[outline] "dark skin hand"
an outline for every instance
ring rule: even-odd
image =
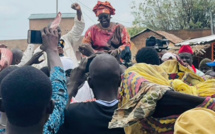
[[[96,55],[92,55],[91,57],[87,58],[83,58],[81,62],[78,67],[73,70],[70,76],[70,80],[68,86],[69,99],[70,101],[72,97],[75,96],[76,96],[77,93],[80,86],[84,83],[86,79],[85,77],[87,65],[89,61],[92,61],[93,57],[94,59]],[[68,102],[68,104],[67,107],[69,104]]]
[[[27,65],[38,64],[44,61],[44,60],[39,61],[39,58],[43,55],[43,51],[35,53],[32,57],[25,65]]]
[[[91,45],[85,44],[81,44],[83,45],[79,46],[79,50],[82,54],[86,56],[90,56],[94,54],[95,53],[94,50]]]
[[[115,50],[104,51],[111,55],[115,57],[119,54],[118,48],[117,50],[116,48]]]
[[[58,30],[54,29],[51,29],[47,27],[46,27],[41,31],[42,35],[43,43],[41,46],[41,49],[47,53],[48,62],[49,70],[53,69],[52,68],[57,66],[63,68],[63,66],[60,59],[58,52],[58,48],[56,47],[58,47],[59,35]]]
[[[7,46],[3,44],[0,44],[0,48],[7,48]]]
[[[71,5],[71,8],[77,11],[77,17],[80,22],[81,20],[82,13],[80,5],[77,3],[75,3]]]

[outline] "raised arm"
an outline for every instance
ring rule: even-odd
[[[44,50],[47,54],[48,60],[48,64],[50,71],[51,69],[50,75],[50,79],[52,83],[52,91],[53,89],[52,95],[52,99],[55,103],[54,111],[53,112],[50,116],[44,127],[44,133],[47,134],[56,134],[58,131],[60,126],[63,124],[64,120],[64,110],[66,107],[68,100],[68,94],[67,90],[65,73],[63,69],[63,65],[62,64],[59,56],[57,47],[58,43],[58,31],[55,29],[56,30],[45,28],[44,29],[42,32],[42,37],[43,41],[42,50]]]
[[[58,47],[58,31],[55,29],[50,29],[46,27],[42,32],[43,45],[41,46],[42,50],[43,50],[47,53],[48,65],[50,70],[55,67],[58,67],[63,68],[63,66],[60,59],[58,52],[57,45]]]
[[[66,41],[70,42],[70,44],[74,46],[75,45],[76,45],[80,38],[83,32],[85,27],[85,23],[83,17],[82,18],[82,13],[80,5],[77,3],[73,3],[75,4],[72,4],[71,8],[77,11],[76,12],[77,15],[74,20],[74,25],[71,30],[72,31],[69,31],[66,35],[62,36],[62,39]]]

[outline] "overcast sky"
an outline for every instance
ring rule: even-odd
[[[45,13],[55,13],[56,11],[56,0],[1,0],[0,9],[0,40],[17,39],[26,39],[27,37],[27,31],[29,27],[29,22],[28,18],[30,14]],[[97,19],[95,15],[92,11],[93,7],[97,4],[97,0],[58,0],[59,2],[59,11],[63,13],[70,13],[70,12],[74,13],[75,11],[71,9],[71,4],[75,2],[78,2],[81,6],[84,17],[86,24],[85,31],[92,25],[96,23],[98,23]],[[122,24],[128,27],[132,26],[133,16],[131,15],[131,11],[130,7],[132,0],[109,0],[109,1],[116,10],[116,14],[112,19],[113,22],[117,22]],[[100,0],[103,1],[105,0]]]

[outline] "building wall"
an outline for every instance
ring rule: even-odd
[[[53,20],[54,19],[43,19],[41,20],[30,20],[29,23],[29,28],[32,30],[40,30],[49,25]],[[62,19],[61,22],[60,27],[62,32],[62,36],[63,35],[69,32],[72,28],[74,24],[74,19],[70,18],[72,19]]]
[[[4,44],[7,45],[9,49],[18,48],[24,51],[27,47],[27,39],[21,39],[17,40],[0,40],[0,44]],[[29,20],[29,29],[34,30],[40,30],[49,25],[53,20],[54,19],[45,19],[41,20]],[[74,19],[72,18],[70,19],[62,19],[61,21],[60,28],[61,26],[62,35],[63,35],[69,32],[72,28],[74,24]],[[27,30],[26,33],[27,35]]]
[[[153,36],[158,39],[162,39],[162,36],[159,35],[151,31],[147,31],[143,33],[131,39],[131,40],[135,45],[138,50],[146,46],[146,39],[150,37],[151,36]],[[174,44],[170,42],[169,46],[172,47],[174,46]]]
[[[186,40],[196,38],[207,36],[211,35],[211,30],[209,29],[200,29],[196,30],[173,30],[165,31],[171,34],[173,34],[184,40]]]
[[[4,44],[4,45],[8,46],[9,49],[18,48],[22,50],[23,52],[27,47],[27,40],[25,39],[21,39],[19,40],[0,40],[0,44]]]

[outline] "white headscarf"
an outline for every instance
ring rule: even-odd
[[[172,58],[172,59],[176,59],[176,58],[175,54],[169,52],[165,53],[162,57],[161,60],[164,61],[168,60]]]

